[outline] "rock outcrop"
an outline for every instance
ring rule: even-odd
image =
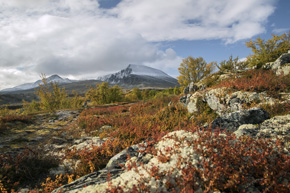
[[[108,176],[109,172],[112,180],[118,177],[123,173],[124,173],[124,169],[120,166],[123,165],[127,162],[128,155],[146,163],[146,157],[142,154],[137,151],[144,148],[139,148],[139,146],[138,145],[134,145],[130,147],[122,151],[110,159],[110,160],[105,168],[82,177],[71,183],[63,186],[53,191],[53,193],[64,192],[78,192],[85,187],[88,187],[106,183],[107,181]],[[94,189],[97,190],[99,189]]]
[[[289,49],[288,53],[285,53],[280,56],[275,62],[271,62],[267,63],[263,66],[263,68],[268,70],[270,69],[276,72],[276,75],[288,75],[290,72],[290,51]]]
[[[182,103],[186,106],[189,112],[192,113],[197,112],[199,104],[201,101],[205,103],[213,110],[219,115],[221,116],[227,113],[244,110],[246,105],[255,104],[258,106],[264,104],[269,104],[274,105],[277,101],[277,100],[269,96],[264,92],[260,93],[255,92],[239,91],[233,92],[229,89],[225,87],[219,88],[201,91],[198,91],[192,94],[189,94],[181,98],[180,101]]]
[[[195,82],[191,82],[188,86],[185,87],[183,93],[186,94],[197,91],[198,89],[199,91],[199,87],[195,84],[193,83]]]
[[[206,152],[207,152],[207,146],[203,144],[195,146],[196,142],[201,136],[199,132],[194,133],[186,131],[180,130],[169,133],[165,136],[154,146],[157,153],[153,155],[148,153],[147,154],[138,152],[139,146],[137,145],[132,146],[113,157],[109,162],[106,168],[96,172],[86,175],[71,183],[63,186],[53,191],[53,193],[64,192],[74,193],[79,192],[87,193],[104,192],[108,192],[111,190],[120,190],[120,192],[133,192],[134,188],[144,185],[147,192],[170,192],[168,188],[168,182],[170,182],[176,192],[181,192],[180,185],[176,184],[176,180],[190,174],[186,174],[181,170],[187,168],[190,162],[190,167],[203,170],[203,163],[209,158],[205,157],[207,153],[201,154],[200,148]],[[247,176],[251,179],[248,183],[238,186],[246,192],[259,192],[252,181],[255,180],[252,176]],[[204,182],[209,180],[201,176],[201,178],[197,178],[191,186],[196,188],[196,192],[200,193],[204,191],[202,188]],[[257,126],[249,124],[243,129],[249,133],[258,133]],[[289,116],[277,120],[272,123],[276,122],[282,126],[283,123],[290,120]],[[229,145],[231,145],[235,148],[236,139],[229,140]],[[226,138],[227,134],[220,134],[216,137],[222,138]],[[217,148],[216,150],[217,155],[221,153]],[[130,159],[126,159],[128,154],[130,155]],[[110,179],[108,182],[108,175],[110,172]],[[258,111],[258,109],[253,109],[252,111]],[[162,177],[158,177],[160,173]],[[164,157],[165,160],[160,159]],[[138,191],[142,192],[139,188]],[[121,163],[123,167],[120,166]]]
[[[166,183],[162,182],[170,179],[172,176],[177,177],[182,175],[182,173],[176,166],[180,161],[181,167],[186,167],[186,162],[191,162],[195,167],[199,167],[199,162],[201,161],[202,157],[195,152],[192,147],[193,146],[183,142],[187,141],[191,141],[198,138],[198,135],[190,132],[182,131],[178,131],[172,132],[163,137],[161,141],[155,145],[157,152],[157,156],[150,154],[144,154],[138,153],[139,146],[135,145],[123,151],[112,158],[104,169],[85,176],[71,183],[54,190],[53,193],[62,192],[68,192],[72,193],[79,192],[105,192],[110,187],[124,187],[123,192],[132,192],[134,185],[138,184],[140,180],[149,182],[150,188],[149,192],[166,192]],[[158,165],[159,172],[171,173],[171,175],[164,176],[164,180],[161,181],[150,175],[149,171]],[[162,154],[171,156],[169,161],[163,163],[157,157]],[[110,185],[107,181],[107,176],[110,171],[111,178]],[[136,164],[137,169],[130,169],[130,166]],[[132,159],[127,160],[128,153]],[[124,164],[124,168],[121,168],[119,164]],[[180,160],[184,160],[181,163]]]
[[[185,89],[185,95],[188,91],[188,94],[180,99],[180,103],[187,107],[189,113],[198,113],[201,106],[205,104],[216,113],[219,117],[214,120],[210,125],[213,128],[227,129],[229,131],[235,132],[237,136],[245,135],[256,136],[263,136],[267,137],[272,136],[282,136],[288,132],[287,116],[279,116],[269,119],[269,113],[260,108],[261,106],[289,103],[289,93],[280,93],[280,98],[274,98],[270,96],[265,92],[236,91],[231,88],[224,87],[218,88],[208,88],[203,90],[199,88],[206,83],[206,78],[196,83],[189,84]],[[286,75],[290,73],[290,51],[287,53],[283,54],[274,62],[268,63],[262,67],[268,70],[273,70],[278,75]],[[219,81],[233,77],[234,75],[229,72],[225,74],[216,73],[207,78]],[[247,109],[251,107],[255,107],[257,108]],[[271,126],[274,125],[276,129]]]
[[[281,138],[285,138],[290,137],[290,115],[288,114],[289,115],[277,116],[276,116],[270,119],[266,120],[259,125],[248,124],[242,125],[234,132],[238,137],[245,135],[247,135],[252,137],[273,138],[277,138],[275,137]]]
[[[259,124],[270,118],[268,113],[265,110],[257,108],[251,108],[253,109],[238,111],[231,113],[226,114],[217,118],[211,123],[211,127],[214,129],[218,129],[230,131],[234,132],[235,131],[242,125],[247,124]]]

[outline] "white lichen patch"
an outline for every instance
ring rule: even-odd
[[[98,146],[98,147],[102,145],[106,140],[107,139],[102,139],[99,137],[87,137],[87,139],[81,139],[77,141],[74,142],[77,144],[72,146],[68,149],[75,149],[79,151],[80,150],[86,149],[91,150],[93,147]]]

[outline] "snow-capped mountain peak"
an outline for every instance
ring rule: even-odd
[[[162,71],[157,69],[142,65],[130,64],[126,68],[114,74],[110,74],[102,77],[99,77],[98,80],[99,80],[111,83],[112,84],[127,85],[162,85],[159,87],[167,87],[169,85],[174,87],[174,86],[178,85],[177,80],[168,75]]]
[[[5,92],[9,92],[22,90],[26,90],[38,87],[40,85],[38,84],[43,84],[42,81],[43,80],[37,80],[36,82],[32,83],[27,83],[13,87],[14,88],[8,88],[1,91]],[[49,83],[51,82],[55,82],[59,84],[72,83],[73,81],[67,78],[64,79],[59,76],[60,75],[54,74],[56,75],[53,75],[47,78],[47,82]]]
[[[59,76],[60,75],[55,74],[53,75],[52,75],[46,79],[49,81],[62,80],[64,79]]]
[[[154,76],[163,77],[163,76],[167,77],[170,75],[168,75],[162,71],[157,69],[142,65],[129,64],[129,67],[128,65],[127,69],[131,69],[131,74],[140,75]]]
[[[69,83],[73,82],[69,79],[67,78],[64,79],[59,76],[60,75],[55,74],[53,75],[52,75],[47,78],[46,79],[48,83],[53,82],[59,83],[60,84]],[[42,80],[39,80],[33,83],[36,88],[39,84],[42,84]]]
[[[162,77],[173,78],[171,77],[162,71],[157,69],[142,65],[130,64],[129,63],[128,67],[114,74],[110,74],[102,77],[100,77],[97,79],[104,81],[108,81],[108,79],[121,79],[129,76],[130,75],[148,76],[155,77]]]

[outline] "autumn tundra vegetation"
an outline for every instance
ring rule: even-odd
[[[24,102],[23,108],[16,110],[1,109],[0,126],[0,135],[5,134],[14,124],[22,123],[28,125],[36,121],[41,114],[54,114],[61,110],[66,111],[77,110],[79,114],[76,119],[62,127],[63,131],[59,131],[76,138],[82,135],[104,139],[102,144],[81,149],[67,147],[56,152],[45,152],[41,147],[27,146],[16,152],[0,152],[0,192],[16,192],[20,190],[28,192],[51,192],[55,189],[78,179],[83,176],[105,168],[111,158],[123,150],[133,145],[143,143],[148,145],[139,152],[150,155],[156,158],[155,164],[147,167],[145,163],[138,163],[128,156],[126,164],[120,166],[125,171],[144,175],[132,186],[128,180],[115,185],[111,180],[110,174],[107,175],[106,189],[94,189],[95,192],[151,192],[154,184],[155,192],[242,192],[250,191],[257,192],[290,192],[290,146],[289,133],[283,138],[257,138],[246,135],[237,136],[232,132],[225,130],[211,128],[211,122],[221,115],[205,102],[202,97],[197,98],[195,113],[189,113],[187,107],[179,101],[180,97],[184,96],[183,91],[188,84],[202,82],[202,87],[196,89],[206,90],[224,88],[231,90],[227,93],[233,93],[237,91],[263,93],[277,101],[282,100],[281,93],[285,95],[290,93],[290,75],[278,75],[270,69],[263,68],[266,63],[273,62],[290,48],[290,32],[282,35],[273,35],[272,39],[266,40],[259,38],[246,42],[246,46],[252,49],[253,54],[243,61],[232,56],[218,64],[214,62],[207,63],[202,57],[189,57],[183,60],[179,68],[180,75],[178,79],[182,87],[159,90],[142,90],[137,88],[127,91],[116,85],[112,86],[105,82],[89,89],[84,96],[79,96],[76,90],[73,97],[69,97],[65,90],[59,87],[58,83],[47,83],[45,76],[41,78],[43,83],[36,91],[40,101]],[[286,100],[281,103],[264,103],[259,106],[269,113],[270,118],[280,115],[289,115],[290,105],[290,100]],[[183,156],[180,152],[185,146],[200,156],[198,163]],[[66,168],[62,173],[54,174],[50,171],[62,164],[65,159],[71,161],[71,168]],[[165,137],[174,142],[162,151],[157,148]],[[243,108],[249,109],[258,105],[261,101],[255,100],[244,104]],[[171,132],[182,132],[190,133],[183,137],[170,135]],[[173,166],[171,161],[175,155],[179,155]],[[164,171],[162,164],[168,164],[168,168]],[[199,137],[187,137],[195,134]],[[82,106],[86,101],[87,107]]]

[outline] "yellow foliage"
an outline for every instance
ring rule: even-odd
[[[178,81],[181,85],[186,86],[191,82],[196,82],[200,80],[204,77],[208,75],[212,72],[214,68],[214,64],[216,64],[216,62],[206,63],[206,62],[202,57],[196,58],[190,56],[187,58],[183,59],[183,61],[178,69],[180,74],[180,76],[178,76]]]
[[[123,99],[123,94],[124,96],[122,89],[118,86],[116,85],[110,88],[108,83],[106,82],[101,83],[103,84],[98,84],[96,88],[90,87],[86,94],[86,98],[96,104],[107,104],[117,102],[121,102]]]
[[[251,40],[245,43],[247,47],[252,49],[253,55],[249,55],[247,58],[247,62],[249,66],[250,67],[257,68],[261,68],[263,64],[267,63],[268,62],[272,62],[276,60],[280,55],[287,52],[287,51],[290,47],[290,31],[287,33],[285,33],[280,36],[272,34],[272,39],[270,39],[266,41],[265,40],[258,37],[255,41]]]
[[[54,82],[48,83],[46,78],[45,75],[41,74],[42,79],[42,83],[44,84],[39,84],[40,89],[37,89],[36,93],[40,98],[40,108],[44,110],[47,110],[53,112],[57,109],[63,108],[66,107],[67,99],[67,94],[64,88],[60,88],[58,84]]]

